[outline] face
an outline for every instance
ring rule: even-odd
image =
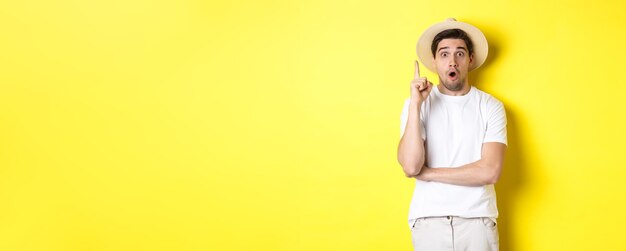
[[[434,59],[436,68],[441,84],[447,89],[451,91],[460,91],[468,84],[467,79],[470,64],[472,63],[472,58],[463,39],[443,39],[438,44]]]

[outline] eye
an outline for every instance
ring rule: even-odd
[[[457,52],[457,56],[462,57],[464,56],[464,52]]]
[[[443,57],[447,57],[448,53],[446,52],[442,52],[444,53],[441,53],[442,58]]]

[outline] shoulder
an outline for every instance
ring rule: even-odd
[[[488,108],[500,108],[500,109],[504,107],[503,103],[499,100],[490,94],[483,91],[475,87],[471,87],[475,89],[475,94],[480,103]]]

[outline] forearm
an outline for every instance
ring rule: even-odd
[[[464,186],[480,186],[494,184],[498,181],[502,169],[506,147],[507,146],[501,143],[491,142],[483,144],[481,159],[477,161],[459,167],[447,168],[433,168],[423,167],[420,173],[414,177],[421,180],[438,182]]]
[[[398,160],[406,176],[409,177],[415,176],[419,174],[425,161],[425,155],[424,142],[421,135],[420,116],[420,106],[418,102],[411,100],[408,118],[403,135],[398,146]]]
[[[412,177],[425,181],[431,181],[451,184],[465,186],[482,186],[496,183],[499,177],[499,172],[494,171],[497,168],[490,167],[481,161],[477,161],[457,168],[435,168],[423,167],[420,174]]]

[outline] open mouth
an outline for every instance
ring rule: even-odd
[[[448,75],[450,78],[455,78],[457,75],[457,73],[453,71],[451,72],[449,72]]]

